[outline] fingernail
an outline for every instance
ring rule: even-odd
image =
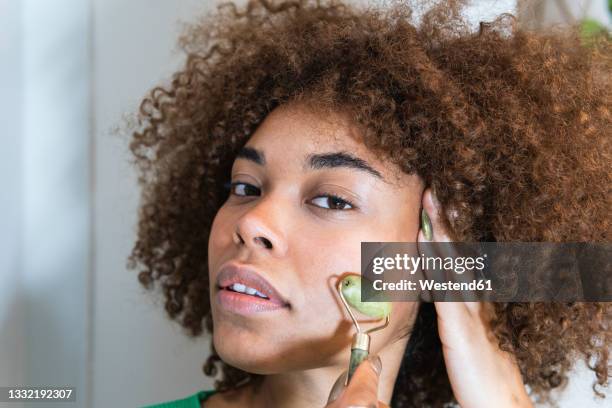
[[[432,200],[435,206],[438,208],[440,207],[440,203],[435,192],[435,190],[432,190],[431,196],[432,194]]]
[[[382,369],[382,365],[381,360],[379,356],[369,356],[368,359],[372,365],[378,376],[379,375],[380,375]]]
[[[339,396],[343,391],[346,388],[344,384],[345,384],[347,375],[347,370],[345,370],[338,378],[334,384],[330,393],[327,404],[329,404],[339,397]]]
[[[424,236],[427,241],[431,241],[432,239],[432,225],[429,217],[427,213],[423,207],[421,214],[421,229],[423,230]]]

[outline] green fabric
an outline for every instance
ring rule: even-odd
[[[207,399],[217,391],[215,390],[204,390],[198,392],[183,399],[182,399],[155,404],[142,407],[143,408],[201,408],[201,402]]]

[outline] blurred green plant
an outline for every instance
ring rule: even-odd
[[[582,20],[581,27],[581,32],[583,37],[586,38],[602,34],[609,34],[608,30],[603,24],[596,20],[589,18]]]
[[[599,21],[592,18],[584,18],[580,24],[581,36],[583,44],[587,46],[592,46],[597,43],[597,41],[604,39],[609,40],[610,38],[610,30],[603,24]],[[608,10],[612,15],[612,0],[608,0]]]

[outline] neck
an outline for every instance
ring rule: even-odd
[[[260,383],[249,388],[246,398],[249,402],[248,407],[261,408],[273,406],[288,406],[297,408],[319,406],[325,406],[331,389],[336,380],[348,367],[344,366],[333,366],[279,374],[267,375],[261,379]],[[408,338],[406,337],[386,347],[379,354],[383,366],[378,386],[378,399],[390,406],[395,381],[401,364]]]

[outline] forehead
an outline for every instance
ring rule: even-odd
[[[360,146],[357,129],[350,122],[347,116],[339,113],[328,114],[316,113],[302,105],[294,104],[287,104],[277,108],[268,115],[251,138],[248,145],[269,146],[282,144],[286,147],[296,147],[291,150],[295,153],[302,152],[306,149],[313,150],[331,148],[362,148],[366,154],[364,147]]]
[[[252,136],[246,145],[263,151],[269,162],[276,162],[284,165],[303,166],[307,157],[312,154],[320,153],[347,152],[363,160],[380,173],[386,181],[393,184],[403,182],[409,176],[401,172],[397,166],[383,159],[363,144],[358,126],[352,122],[347,114],[337,113],[318,113],[302,105],[296,104],[288,104],[279,107],[269,114]]]

